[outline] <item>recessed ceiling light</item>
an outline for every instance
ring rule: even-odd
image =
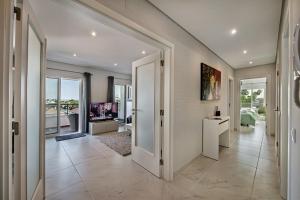
[[[74,52],[73,57],[77,57],[77,54],[75,53]]]
[[[118,66],[118,63],[114,63],[114,66]]]
[[[93,37],[96,37],[97,33],[94,31],[92,31],[91,34]]]
[[[146,51],[144,50],[141,52],[144,56],[146,53]]]
[[[250,61],[249,64],[253,64],[253,61]]]
[[[247,50],[243,50],[243,54],[247,54]]]
[[[237,30],[236,29],[232,29],[231,31],[231,35],[235,35],[237,32]]]

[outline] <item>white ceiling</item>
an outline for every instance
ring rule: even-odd
[[[281,11],[281,6],[282,0],[190,0],[186,1],[180,0],[148,0],[163,12],[175,21],[195,37],[202,42],[233,67],[238,68],[271,63],[275,62],[276,51]],[[234,28],[238,31],[233,37],[230,32]],[[248,54],[243,54],[243,50],[247,50]],[[248,63],[252,60],[253,64]]]
[[[46,36],[47,40],[47,56],[49,60],[78,65],[99,68],[120,73],[131,74],[131,63],[136,60],[145,56],[141,53],[144,49],[149,54],[159,50],[158,49],[124,33],[101,23],[101,16],[90,10],[81,6],[75,5],[68,0],[30,0],[31,5]],[[93,31],[97,32],[97,37],[92,37],[91,33]],[[113,66],[116,62],[119,66]],[[72,55],[76,53],[76,58]]]

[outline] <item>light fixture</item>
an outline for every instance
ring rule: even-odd
[[[118,66],[118,63],[114,63],[114,66]]]
[[[237,30],[236,29],[232,29],[231,31],[231,35],[235,35],[237,32]]]
[[[77,57],[77,54],[75,53],[74,52],[73,57]]]
[[[253,61],[250,61],[249,64],[253,64]]]
[[[247,54],[247,50],[243,50],[243,54]]]
[[[91,34],[93,37],[96,37],[97,33],[94,31],[92,31]]]
[[[144,50],[141,52],[144,56],[146,53],[146,51]]]

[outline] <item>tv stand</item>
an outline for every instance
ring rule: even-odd
[[[94,135],[109,132],[113,132],[118,131],[119,127],[119,125],[117,121],[113,120],[104,120],[106,121],[101,120],[99,121],[95,121],[89,122],[89,133],[92,135]]]

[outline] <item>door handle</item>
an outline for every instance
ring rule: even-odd
[[[293,143],[296,143],[296,129],[294,128],[292,128],[290,133],[291,135],[291,139]]]
[[[300,91],[299,92],[300,88],[300,76],[299,76],[295,79],[294,94],[294,100],[296,105],[300,108],[300,95],[299,97]]]

